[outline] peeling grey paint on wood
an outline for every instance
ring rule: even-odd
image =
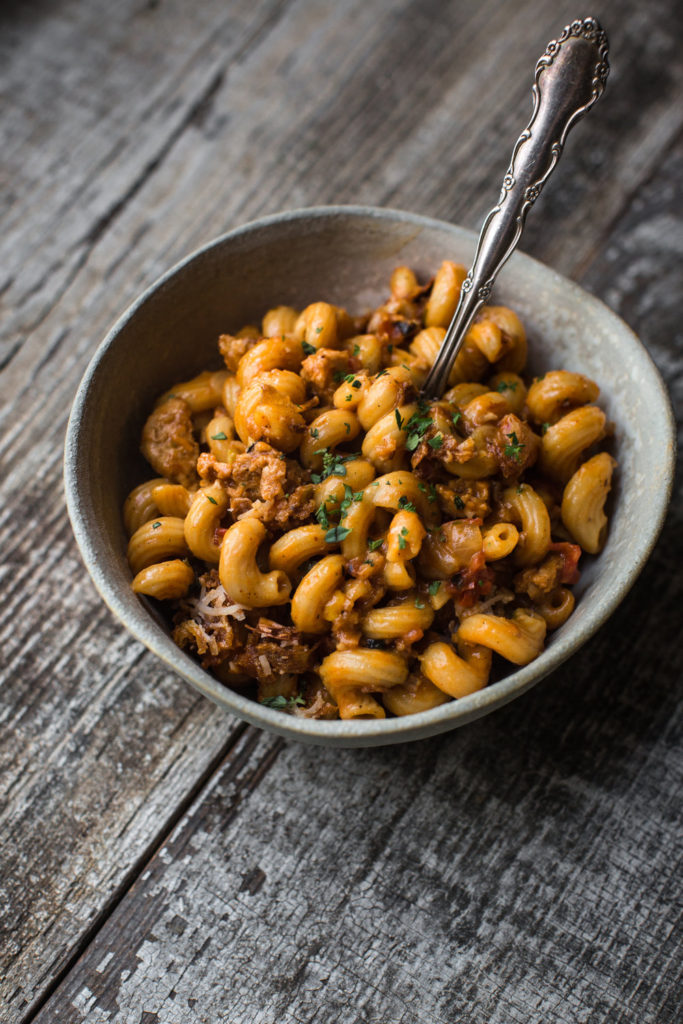
[[[590,645],[534,693],[460,733],[413,746],[379,751],[315,751],[283,744],[224,717],[165,671],[112,621],[84,574],[63,510],[60,459],[66,413],[80,374],[110,322],[145,285],[194,246],[253,216],[285,207],[337,201],[385,203],[475,226],[496,195],[511,143],[528,116],[531,67],[547,41],[576,11],[570,0],[522,0],[511,19],[509,5],[367,0],[243,3],[57,2],[0,12],[3,89],[11,101],[0,125],[2,170],[11,184],[0,239],[0,371],[2,584],[0,738],[0,1020],[308,1022],[571,1021],[674,1021],[680,1010],[680,922],[676,877],[681,855],[680,652],[677,637],[681,517],[675,502],[658,548],[633,592]],[[669,0],[643,6],[609,0],[597,12],[610,32],[614,68],[606,96],[576,133],[524,236],[527,250],[582,280],[640,331],[667,380],[680,392],[681,105],[675,102],[683,76]]]

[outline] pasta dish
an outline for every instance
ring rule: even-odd
[[[531,380],[524,374],[528,345],[524,327],[511,308],[484,305],[468,332],[442,399],[426,402],[419,393],[457,304],[466,268],[445,260],[432,280],[422,285],[408,266],[391,274],[389,299],[369,314],[357,317],[321,300],[299,311],[285,305],[269,309],[261,323],[217,339],[225,369],[205,371],[162,394],[143,427],[141,449],[156,475],[133,489],[123,506],[133,590],[168,604],[175,643],[196,655],[220,682],[285,713],[318,718],[376,718],[420,712],[478,691],[504,672],[504,664],[525,665],[542,653],[548,632],[560,627],[573,612],[580,555],[600,553],[608,524],[604,509],[616,460],[598,445],[611,433],[593,380],[559,368]]]

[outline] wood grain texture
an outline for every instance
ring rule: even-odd
[[[637,587],[597,638],[537,692],[459,734],[404,749],[376,752],[307,752],[238,726],[164,671],[114,623],[84,575],[63,509],[60,461],[65,417],[79,377],[109,323],[141,289],[188,250],[252,216],[291,206],[338,201],[394,205],[475,226],[496,195],[512,142],[528,116],[532,62],[576,10],[571,0],[521,0],[512,19],[507,4],[377,0],[203,3],[36,0],[0,10],[1,153],[0,312],[0,524],[3,596],[0,716],[0,1020],[198,1020],[265,1021],[613,1020],[674,1021],[680,974],[674,877],[682,845],[675,793],[681,774],[675,683],[682,673],[675,615],[681,577],[671,572],[672,553],[681,552],[678,504]],[[528,224],[524,247],[583,281],[640,331],[672,387],[681,387],[680,295],[681,63],[676,50],[677,5],[608,1],[595,10],[609,30],[614,68],[606,96],[571,138],[561,165]]]

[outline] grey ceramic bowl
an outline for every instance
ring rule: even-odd
[[[666,391],[651,359],[630,329],[606,306],[557,273],[522,254],[514,254],[500,276],[493,299],[516,309],[528,329],[532,373],[559,367],[586,373],[602,386],[600,403],[616,426],[615,450],[619,463],[608,544],[598,560],[584,558],[576,611],[536,661],[477,693],[415,716],[391,719],[326,722],[288,716],[262,706],[222,686],[174,644],[162,619],[132,593],[120,510],[128,490],[151,474],[138,452],[140,430],[149,409],[160,391],[208,366],[217,366],[216,336],[259,319],[269,306],[287,303],[300,308],[321,297],[357,313],[375,305],[386,296],[390,273],[397,264],[408,264],[426,278],[448,257],[469,265],[477,239],[468,230],[400,211],[352,207],[327,207],[274,215],[230,232],[182,261],[150,288],[121,316],[93,357],[76,396],[66,437],[65,482],[69,514],[84,561],[103,599],[133,635],[199,691],[230,712],[257,725],[292,738],[322,744],[356,746],[387,744],[426,737],[460,726],[509,702],[545,677],[592,636],[625,596],[647,559],[663,522],[672,480],[674,448],[673,420]]]

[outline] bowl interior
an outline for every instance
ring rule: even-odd
[[[418,738],[456,727],[514,698],[557,666],[593,633],[622,599],[647,557],[663,520],[672,475],[673,427],[667,396],[653,363],[628,327],[603,304],[552,270],[521,254],[515,254],[500,274],[492,301],[515,308],[528,330],[531,372],[560,368],[579,371],[596,380],[601,388],[600,403],[615,426],[614,451],[619,461],[608,543],[599,559],[583,558],[576,611],[537,661],[472,696],[408,718],[379,721],[319,722],[282,715],[224,688],[173,644],[163,620],[132,594],[120,508],[130,488],[153,474],[138,452],[140,429],[158,393],[206,367],[218,367],[217,336],[259,321],[269,307],[285,303],[300,308],[321,298],[360,314],[386,297],[390,272],[399,264],[411,265],[423,279],[432,275],[444,257],[469,265],[477,239],[470,231],[398,211],[357,208],[325,208],[270,217],[232,232],[186,259],[154,285],[122,316],[98,350],[77,393],[67,435],[65,470],[67,500],[74,530],[88,568],[102,596],[133,634],[211,699],[256,724],[308,741],[363,746]]]

